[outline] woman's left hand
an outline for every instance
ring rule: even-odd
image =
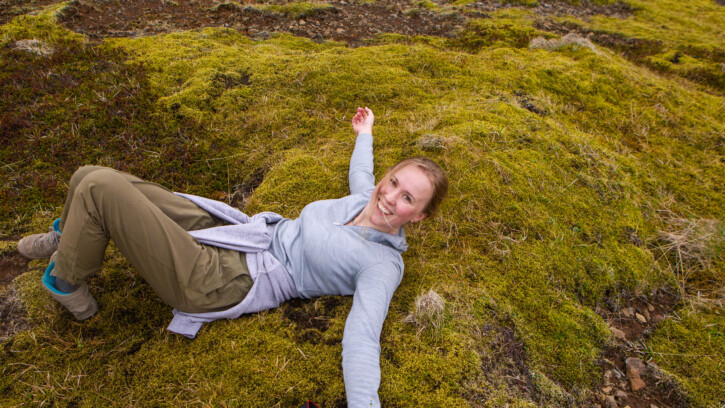
[[[364,108],[357,107],[357,112],[352,119],[352,123],[353,129],[357,135],[363,133],[367,133],[372,134],[372,129],[374,121],[374,116],[373,111],[366,107]]]

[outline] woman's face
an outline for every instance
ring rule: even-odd
[[[383,180],[368,204],[370,212],[369,221],[372,227],[380,231],[396,234],[401,226],[413,222],[418,222],[427,216],[423,211],[433,195],[433,185],[425,172],[416,165],[407,165],[394,172],[389,179]]]

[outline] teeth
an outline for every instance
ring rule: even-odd
[[[387,215],[391,215],[392,213],[384,208],[382,205],[382,204],[379,200],[378,203],[378,208],[380,209],[383,214]]]

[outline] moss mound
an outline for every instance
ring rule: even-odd
[[[420,154],[435,159],[448,171],[453,187],[440,215],[408,229],[405,277],[393,300],[381,338],[382,401],[385,406],[557,406],[590,404],[603,375],[600,354],[614,342],[600,309],[618,309],[629,296],[645,296],[662,288],[682,288],[681,320],[667,319],[642,341],[655,362],[680,383],[693,406],[711,406],[723,402],[723,320],[713,295],[697,303],[688,300],[693,281],[682,280],[660,237],[678,219],[725,220],[723,98],[689,82],[663,77],[610,52],[570,46],[553,51],[525,47],[536,32],[526,12],[514,12],[471,24],[452,40],[381,36],[373,46],[356,48],[280,35],[259,42],[228,29],[208,29],[93,44],[56,26],[51,8],[45,15],[20,17],[1,27],[0,74],[2,207],[0,232],[6,236],[38,231],[60,213],[66,181],[80,164],[111,165],[182,191],[206,195],[241,206],[250,214],[268,209],[293,218],[309,201],[345,195],[348,161],[355,140],[348,124],[356,106],[368,105],[376,111],[376,174],[403,157]],[[33,326],[3,342],[0,389],[9,405],[213,405],[295,406],[310,398],[322,406],[345,405],[339,346],[351,299],[330,297],[286,304],[276,310],[206,325],[194,342],[164,332],[170,313],[113,247],[103,271],[89,283],[101,307],[99,316],[78,324],[41,291],[39,278],[45,265],[37,260],[14,282]],[[416,308],[416,298],[434,288],[444,305],[435,325],[419,326],[407,318]],[[717,252],[691,276],[712,293],[725,281],[723,260]],[[723,248],[721,233],[706,236],[707,248]]]

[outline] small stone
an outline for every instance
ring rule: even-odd
[[[336,31],[337,34],[341,34],[345,32],[344,28],[337,28]]]
[[[650,408],[659,408],[657,405],[653,404],[652,405],[651,403]]]
[[[629,309],[630,308],[623,308],[621,312],[625,317],[630,318],[632,315]]]
[[[615,338],[622,340],[627,340],[626,336],[624,332],[614,327],[610,327],[612,334]]]
[[[646,324],[647,320],[642,314],[638,313],[637,312],[635,316],[638,321],[643,324]]]
[[[306,21],[304,20],[299,20],[299,25],[306,25]]]
[[[609,380],[613,375],[613,371],[611,369],[607,369],[604,374],[604,378],[605,380]]]
[[[608,386],[607,387],[603,387],[602,390],[605,394],[610,394],[612,390],[612,387]]]
[[[643,314],[648,322],[649,320],[650,322],[651,318],[649,311],[645,309],[644,311],[643,309]]]
[[[649,312],[654,312],[655,310],[654,306],[650,305],[652,304],[647,304],[647,308]]]
[[[607,396],[605,401],[607,408],[618,408],[618,405],[614,397],[612,396]]]
[[[627,393],[621,390],[617,390],[615,393],[615,398],[619,400],[626,400],[628,397]]]
[[[626,359],[627,377],[629,379],[632,391],[637,391],[641,389],[646,387],[646,385],[642,379],[641,380],[640,375],[644,370],[644,365],[639,358],[630,357]]]

